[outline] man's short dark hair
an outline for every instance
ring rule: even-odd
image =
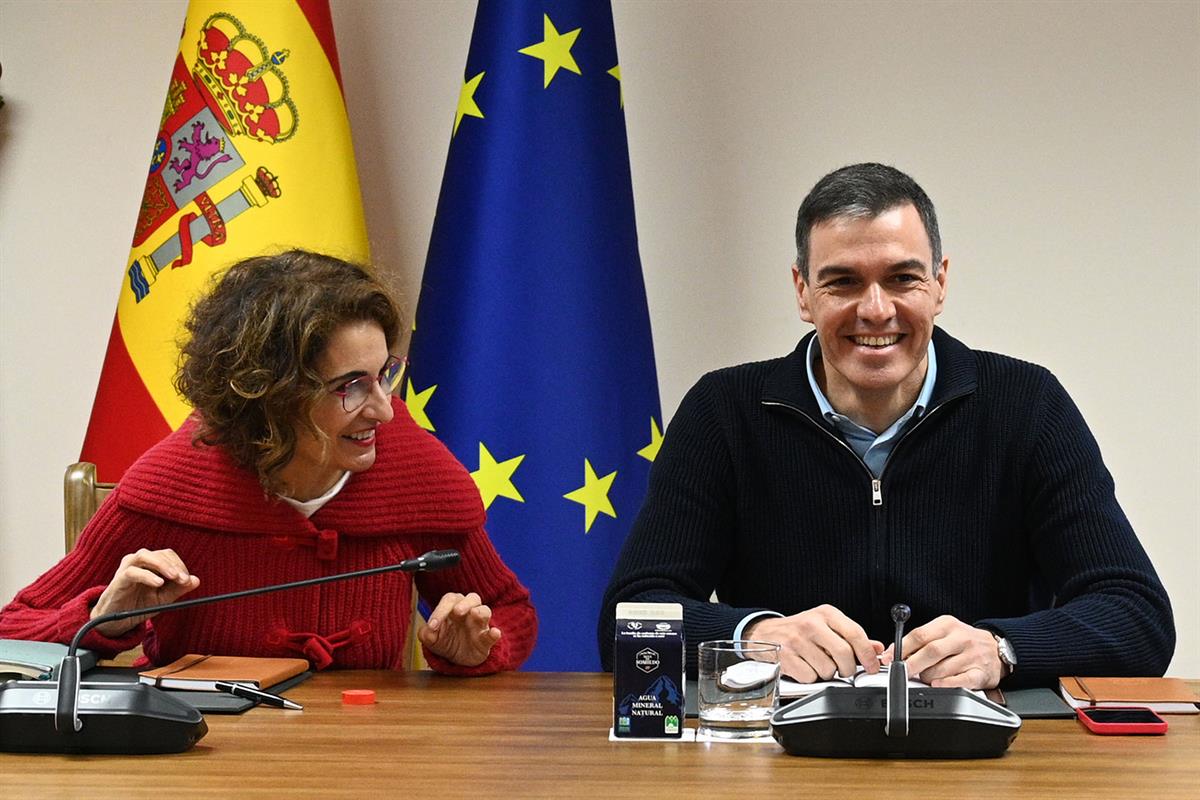
[[[935,209],[932,202],[921,187],[909,176],[893,167],[876,163],[862,163],[839,168],[820,179],[801,204],[796,224],[797,268],[806,282],[809,270],[808,255],[810,234],[813,226],[837,217],[872,218],[896,207],[911,203],[919,214],[930,242],[932,253],[932,275],[937,277],[942,259],[941,243]]]

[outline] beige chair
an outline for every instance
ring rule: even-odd
[[[64,522],[65,552],[71,552],[80,533],[108,496],[115,489],[116,484],[96,481],[96,466],[88,461],[72,464],[67,470],[64,479]],[[414,585],[411,602],[411,618],[408,636],[405,647],[405,667],[411,670],[429,669],[421,647],[416,637],[417,630],[426,623],[418,608],[418,595]]]
[[[71,552],[80,533],[108,495],[114,490],[116,484],[97,482],[96,477],[96,466],[88,462],[80,462],[72,465],[67,469],[64,479],[64,520],[65,552]]]
[[[65,552],[69,553],[73,549],[80,534],[100,506],[115,488],[116,484],[97,481],[95,464],[88,462],[78,462],[67,468],[64,478],[64,534]],[[131,650],[119,653],[112,659],[101,661],[106,665],[131,666],[142,654],[142,649],[140,644]]]

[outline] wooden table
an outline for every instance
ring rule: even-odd
[[[1161,737],[1103,737],[1089,734],[1074,720],[1027,720],[1007,755],[999,759],[964,761],[841,760],[789,757],[775,744],[609,743],[606,732],[611,723],[611,675],[514,673],[475,679],[447,678],[430,673],[344,672],[320,674],[287,694],[306,706],[303,712],[258,707],[240,716],[208,716],[209,734],[191,751],[174,756],[73,756],[0,754],[0,798],[116,796],[182,799],[255,797],[408,798],[633,798],[637,800],[786,797],[1011,798],[1200,797],[1200,716],[1170,716],[1170,733]],[[340,692],[347,688],[374,688],[379,701],[373,706],[342,706]]]

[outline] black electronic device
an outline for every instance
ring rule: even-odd
[[[1022,726],[1019,716],[971,691],[957,688],[909,688],[901,644],[904,624],[911,613],[907,606],[897,605],[891,610],[896,626],[894,660],[889,668],[888,687],[830,687],[779,708],[771,718],[772,735],[789,754],[822,757],[883,758],[977,758],[1002,756]]]
[[[90,620],[78,630],[59,668],[56,681],[10,681],[0,686],[0,752],[140,754],[181,752],[190,748],[206,734],[208,728],[200,711],[150,685],[81,681],[77,648],[88,631],[107,622],[273,592],[396,571],[419,572],[438,570],[458,564],[460,557],[456,550],[439,550],[391,565],[101,615]]]

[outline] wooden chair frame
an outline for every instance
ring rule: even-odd
[[[65,553],[72,550],[79,535],[103,502],[115,488],[116,484],[96,481],[96,466],[88,462],[79,462],[68,467],[64,479],[64,535]]]

